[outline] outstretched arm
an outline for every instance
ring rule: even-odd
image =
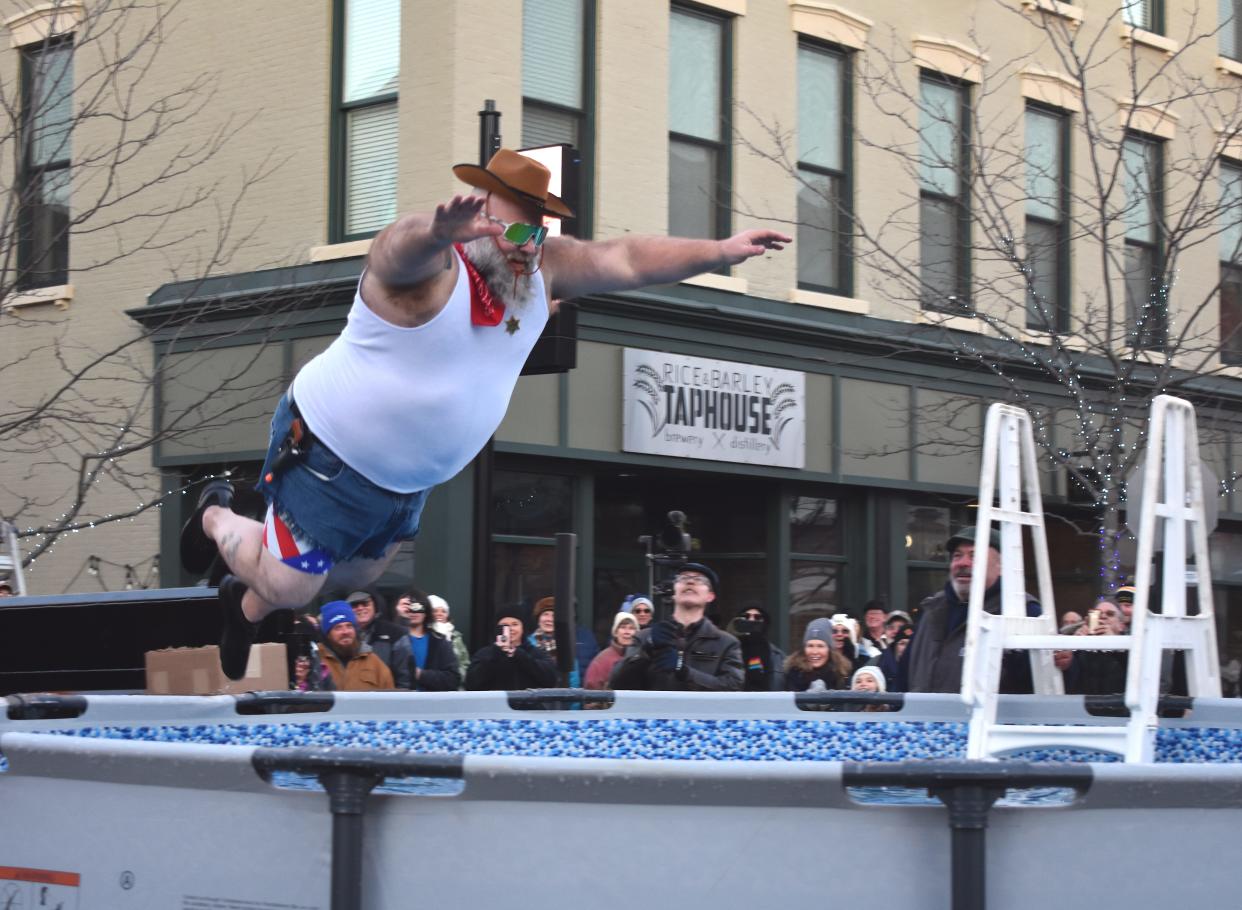
[[[448,251],[453,243],[466,243],[480,237],[501,234],[504,228],[482,216],[486,197],[457,195],[447,202],[438,205],[432,215],[410,214],[400,217],[377,235],[371,246],[368,261],[368,274],[387,288],[394,290],[414,287],[446,272],[446,263],[451,263]]]
[[[723,240],[713,240],[652,236],[628,236],[606,241],[584,242],[565,237],[549,239],[547,246],[547,263],[553,298],[570,298],[587,294],[640,288],[649,285],[675,282],[707,271],[738,264],[770,250],[780,250],[793,241],[791,237],[772,230],[759,229],[745,231]]]

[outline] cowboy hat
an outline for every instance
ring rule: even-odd
[[[532,205],[542,214],[554,217],[573,217],[573,212],[555,195],[547,192],[552,174],[545,166],[534,160],[509,149],[500,149],[492,157],[486,167],[469,164],[458,164],[453,167],[454,174],[464,182],[474,187],[497,193],[523,205]]]

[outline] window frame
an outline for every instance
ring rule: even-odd
[[[1220,40],[1218,44],[1218,53],[1224,58],[1242,62],[1242,0],[1228,0],[1232,8],[1230,22],[1217,22],[1220,30]],[[1223,43],[1226,34],[1232,37],[1232,53],[1226,53]]]
[[[399,92],[383,93],[352,102],[343,101],[345,58],[345,10],[347,0],[333,0],[331,75],[330,83],[331,113],[329,144],[329,177],[328,242],[332,244],[349,242],[374,237],[382,227],[375,230],[349,233],[346,229],[347,200],[348,136],[347,124],[350,114],[360,110],[399,103]]]
[[[798,172],[807,171],[818,176],[826,176],[838,181],[841,189],[835,229],[838,237],[838,257],[837,273],[840,279],[838,286],[826,286],[802,280],[801,274],[797,276],[796,288],[809,291],[851,297],[854,289],[854,240],[853,231],[854,211],[853,146],[854,112],[853,86],[854,78],[854,52],[844,47],[816,40],[804,35],[797,35],[796,53],[807,50],[839,57],[842,63],[841,162],[844,170],[839,172],[825,167],[797,160],[794,167]]]
[[[1132,248],[1146,251],[1152,256],[1147,278],[1151,286],[1161,289],[1165,256],[1163,224],[1164,220],[1164,189],[1165,143],[1163,139],[1129,129],[1123,137],[1121,146],[1123,179],[1128,178],[1124,171],[1124,147],[1127,142],[1139,142],[1154,149],[1155,160],[1150,190],[1153,225],[1155,240],[1151,242],[1138,241],[1130,238],[1128,228],[1123,233],[1123,241],[1126,255]],[[1140,310],[1137,305],[1132,305],[1129,290],[1129,274],[1123,257],[1123,272],[1125,292],[1125,313],[1127,344],[1139,350],[1166,351],[1168,339],[1168,299],[1166,291],[1161,307],[1158,338],[1143,337],[1135,320],[1132,325],[1131,314],[1137,316]],[[1152,331],[1148,326],[1143,333]]]
[[[573,117],[577,122],[578,142],[577,149],[580,161],[579,176],[579,197],[574,219],[575,237],[586,240],[593,236],[595,134],[596,128],[596,47],[598,20],[598,0],[579,0],[583,7],[582,39],[583,43],[581,86],[583,105],[581,110],[522,95],[523,124],[525,121],[525,111],[530,108]]]
[[[1121,0],[1121,14],[1123,22],[1131,27],[1141,29],[1157,35],[1165,35],[1166,21],[1166,13],[1164,0]],[[1144,11],[1141,24],[1134,24],[1128,21],[1127,10],[1135,5]]]
[[[845,596],[846,580],[850,567],[847,541],[849,537],[846,512],[846,497],[838,493],[826,494],[795,488],[782,497],[785,523],[788,527],[789,544],[786,549],[785,572],[790,592],[784,618],[790,628],[791,644],[800,636],[793,636],[793,583],[796,577],[795,569],[799,564],[828,566],[837,573],[838,596],[840,601],[837,612],[851,612],[845,605],[848,601]],[[792,512],[797,502],[803,499],[831,500],[834,505],[834,517],[840,537],[840,544],[837,552],[832,553],[796,550],[792,539],[794,522]],[[818,616],[803,622],[802,632],[808,623]]]
[[[668,133],[671,157],[672,142],[679,142],[715,151],[719,155],[715,188],[714,219],[715,236],[707,239],[724,239],[731,235],[732,213],[732,168],[733,94],[731,77],[733,66],[734,17],[720,11],[674,0],[670,5],[670,18],[675,13],[691,16],[718,24],[721,30],[721,47],[719,75],[721,122],[720,140],[711,141],[675,131],[670,126]],[[729,274],[728,266],[715,270],[722,274]],[[670,208],[672,196],[670,191]]]
[[[1225,365],[1242,365],[1242,248],[1236,250],[1232,259],[1219,257],[1218,310],[1219,356],[1220,362]],[[1225,334],[1226,287],[1232,288],[1236,310],[1236,323],[1229,335]],[[1222,174],[1221,184],[1224,185],[1223,173],[1226,169],[1236,172],[1236,179],[1242,186],[1242,162],[1221,158],[1220,163]]]
[[[72,165],[71,138],[67,145],[70,150],[69,156],[38,164],[32,160],[33,144],[31,135],[38,112],[35,108],[34,89],[37,61],[50,51],[68,48],[71,67],[73,62],[74,46],[72,34],[51,36],[45,41],[19,48],[20,113],[19,122],[20,151],[17,162],[17,181],[19,205],[17,223],[17,271],[14,288],[20,292],[68,284],[70,231],[69,223],[48,249],[34,250],[34,229],[31,196],[47,175],[63,173],[71,178]],[[59,250],[63,250],[64,268],[53,271],[38,267],[50,260],[55,261]],[[72,74],[69,95],[72,105],[73,90]],[[73,125],[72,118],[67,131],[71,137]]]
[[[1221,312],[1218,327],[1222,330],[1219,344],[1219,355],[1222,365],[1242,365],[1242,319],[1238,319],[1238,324],[1229,337],[1224,336],[1224,296],[1226,287],[1235,288],[1238,310],[1242,314],[1242,263],[1229,263],[1221,261],[1220,266],[1221,271],[1219,291]]]
[[[973,259],[971,193],[973,164],[970,151],[971,109],[971,84],[934,70],[921,69],[919,73],[920,89],[924,82],[936,83],[953,89],[958,97],[960,120],[958,127],[958,196],[949,196],[927,190],[919,180],[919,234],[921,243],[924,218],[923,207],[926,199],[954,206],[955,212],[956,283],[959,302],[956,306],[941,306],[930,301],[928,289],[924,280],[924,265],[920,255],[920,310],[955,315],[974,315],[974,306],[970,291],[972,279],[971,267]],[[922,123],[919,119],[920,143]],[[920,119],[923,113],[920,103]]]
[[[1060,159],[1058,194],[1059,221],[1055,222],[1024,212],[1024,227],[1032,222],[1056,228],[1056,273],[1054,283],[1057,298],[1052,309],[1053,324],[1049,326],[1033,324],[1031,300],[1032,290],[1028,285],[1025,326],[1030,330],[1061,334],[1068,333],[1072,308],[1072,284],[1071,280],[1072,250],[1070,242],[1070,201],[1071,127],[1072,111],[1028,100],[1024,114],[1034,111],[1044,115],[1056,117],[1058,121],[1058,152]],[[1029,243],[1026,253],[1029,261]]]

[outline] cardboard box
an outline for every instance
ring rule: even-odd
[[[221,671],[218,646],[168,649],[146,652],[145,659],[147,695],[190,695],[235,694],[253,691],[286,690],[289,686],[285,643],[265,643],[252,646],[245,676],[239,681],[229,680]]]

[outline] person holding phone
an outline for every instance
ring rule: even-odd
[[[1075,651],[1062,669],[1066,694],[1112,695],[1125,693],[1128,664],[1128,651]],[[1119,605],[1109,599],[1100,599],[1087,613],[1086,619],[1073,634],[1080,635],[1121,635],[1128,634],[1124,616]]]
[[[780,691],[784,689],[784,663],[787,655],[769,639],[770,618],[766,609],[754,601],[745,605],[740,613],[726,627],[726,631],[738,638],[745,670],[743,689],[747,691]]]
[[[526,641],[524,635],[524,610],[515,607],[502,609],[497,615],[493,642],[475,653],[466,674],[465,686],[466,690],[501,690],[505,691],[555,687],[557,683],[556,665],[548,653]]]
[[[461,676],[451,642],[434,628],[431,618],[432,607],[427,594],[412,588],[399,598],[396,605],[397,615],[406,628],[408,644],[406,675],[410,682],[410,688],[419,691],[455,691],[461,686]]]

